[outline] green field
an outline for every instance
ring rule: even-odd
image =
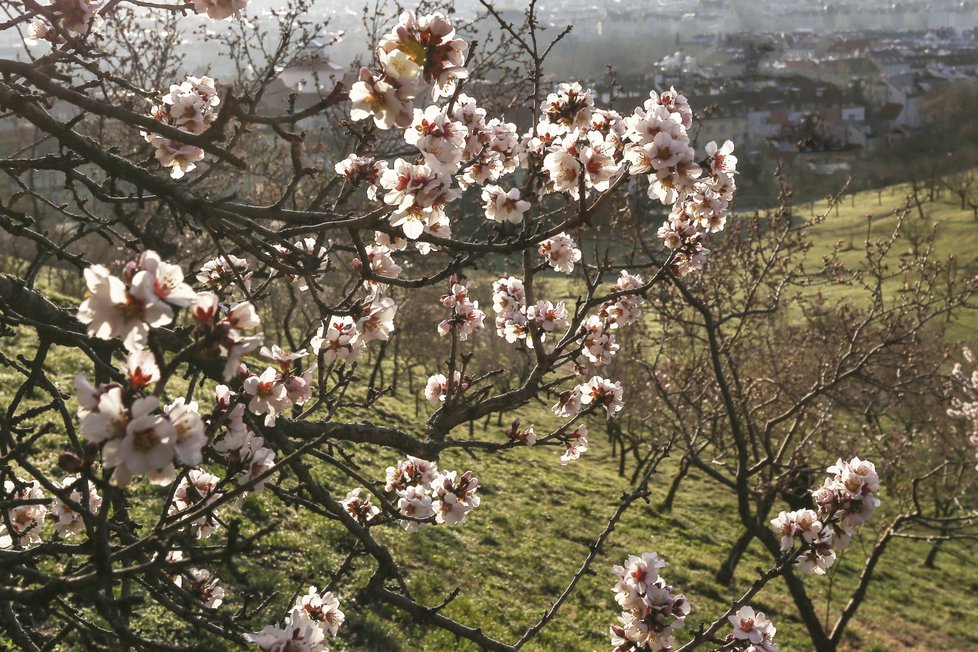
[[[562,468],[558,449],[512,449],[500,455],[446,454],[439,463],[442,468],[471,469],[480,478],[482,503],[461,527],[433,527],[411,534],[391,527],[380,534],[408,573],[408,582],[418,599],[437,605],[456,587],[461,591],[442,612],[506,642],[514,642],[560,594],[587,554],[587,545],[604,528],[628,482],[620,477],[600,420],[590,423],[591,450],[579,461]],[[693,604],[687,627],[714,620],[772,560],[757,544],[739,566],[734,587],[718,587],[712,577],[740,529],[732,497],[693,471],[684,483],[671,514],[657,508],[668,487],[675,464],[669,459],[651,484],[651,501],[634,505],[601,551],[592,576],[586,576],[554,621],[524,650],[608,650],[607,630],[618,614],[610,569],[627,555],[656,550],[669,564],[661,574]],[[978,650],[978,565],[974,564],[975,545],[948,544],[931,570],[921,566],[930,544],[897,539],[882,560],[868,596],[848,630],[845,650]],[[280,619],[293,591],[312,584],[322,587],[348,551],[352,540],[329,521],[289,510],[267,493],[249,498],[240,509],[258,524],[280,520],[286,525],[264,540],[261,550],[239,565],[240,578],[216,568],[227,590],[223,610],[230,614],[240,606],[245,588],[282,592],[255,627]],[[369,558],[359,558],[337,590],[347,617],[335,647],[342,650],[475,650],[451,635],[406,622],[397,611],[366,602],[361,591],[372,568]],[[860,255],[859,244],[871,214],[874,231],[892,225],[894,210],[906,204],[904,188],[886,189],[880,206],[874,190],[848,198],[817,229],[819,238],[813,255],[827,255],[841,241],[844,257]],[[806,581],[820,613],[833,620],[841,609],[880,524],[888,517],[886,486],[880,493],[885,505],[837,563],[835,572],[827,577],[810,576]],[[978,274],[978,223],[951,203],[925,204],[928,221],[938,224],[938,250]],[[782,651],[812,649],[781,582],[776,579],[752,604],[775,620]],[[416,415],[414,398],[403,386],[398,396],[383,398],[371,413],[348,412],[337,417],[343,420],[375,419],[421,435],[429,410],[426,402]],[[141,611],[140,628],[149,636],[173,643],[201,642],[201,633],[176,631],[161,612]],[[363,476],[382,481],[385,467],[397,461],[393,452],[349,445]],[[59,356],[50,370],[64,393],[74,393],[70,378],[84,365],[77,353]],[[556,423],[546,406],[534,404],[515,413],[542,432]],[[952,336],[978,345],[978,323],[973,311],[953,324]],[[482,439],[502,441],[509,414],[500,428],[494,419],[485,431],[478,424],[475,435]],[[0,367],[0,404],[7,405],[16,375]],[[54,437],[46,437],[36,456],[50,465],[59,446]],[[161,498],[163,490],[139,482],[131,490]],[[336,476],[334,493],[343,496],[349,484]],[[26,350],[31,341],[21,332],[14,345]],[[330,470],[318,467],[315,472],[329,478]],[[840,450],[843,457],[861,453]]]

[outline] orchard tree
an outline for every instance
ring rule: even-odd
[[[1,416],[0,618],[10,642],[24,649],[175,649],[199,649],[324,650],[342,639],[357,568],[369,572],[360,590],[371,602],[489,650],[519,650],[553,622],[629,508],[649,495],[649,482],[681,433],[664,442],[647,460],[632,492],[622,496],[544,613],[529,619],[520,638],[506,642],[442,613],[448,601],[428,605],[414,594],[407,563],[384,542],[383,531],[400,527],[419,538],[508,507],[480,497],[477,473],[441,462],[446,451],[490,454],[531,446],[556,447],[567,465],[588,452],[588,425],[618,416],[631,389],[609,372],[626,337],[648,319],[649,294],[659,290],[704,313],[685,283],[709,264],[711,238],[725,228],[735,192],[734,144],[707,143],[697,155],[689,138],[695,117],[685,97],[673,89],[653,90],[639,107],[603,108],[580,82],[547,80],[543,64],[567,30],[544,43],[533,4],[515,24],[488,3],[473,21],[455,21],[448,7],[363,15],[375,48],[357,71],[338,79],[310,52],[326,27],[309,20],[302,0],[271,14],[271,31],[249,21],[247,1],[3,0],[5,35],[23,37],[26,60],[0,59],[0,103],[6,135],[0,217],[12,273],[0,274],[0,305],[7,404]],[[761,536],[776,543],[770,566],[738,601],[686,637],[681,649],[775,650],[775,625],[748,604],[774,577],[823,572],[878,506],[879,478],[872,463],[849,454],[832,464],[808,507],[780,514]],[[615,650],[675,648],[691,603],[662,579],[657,555],[645,552],[612,569],[621,616],[609,633]],[[312,586],[293,581],[285,559],[268,556],[282,584],[271,594],[252,590],[246,568],[297,513],[330,524],[349,545],[346,557]],[[382,382],[386,347],[407,329],[436,369],[413,390],[433,407],[427,421],[391,426],[378,417],[393,387]],[[514,416],[535,399],[547,401],[560,425],[539,433],[518,421],[481,439],[465,427],[493,417]],[[229,80],[186,72],[183,44],[220,48],[236,66]],[[312,65],[313,102],[292,93],[276,103],[268,99],[284,69]],[[637,191],[659,207],[630,217],[633,237],[608,245],[601,228],[626,212]],[[363,475],[352,453],[369,444],[388,461],[385,477]],[[141,613],[164,617],[171,640],[155,640]],[[732,420],[742,480],[753,454]],[[500,366],[502,348],[525,361],[521,366]],[[556,279],[570,290],[571,301],[549,293]],[[836,639],[812,636],[818,649],[833,649]],[[497,279],[479,283],[491,265],[504,268]],[[52,369],[73,364],[71,385]],[[243,509],[259,500],[275,509]]]

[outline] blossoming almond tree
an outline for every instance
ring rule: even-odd
[[[446,603],[429,605],[413,592],[408,569],[384,540],[388,529],[421,538],[500,510],[477,468],[450,468],[442,454],[554,447],[561,465],[574,464],[589,451],[588,426],[620,415],[631,389],[609,371],[648,310],[647,296],[708,266],[710,238],[725,227],[736,187],[734,143],[708,143],[698,155],[690,136],[695,114],[676,89],[652,89],[641,103],[619,113],[579,82],[545,83],[544,62],[565,31],[545,45],[532,2],[522,25],[509,22],[486,1],[480,24],[457,24],[446,11],[405,11],[380,28],[381,12],[365,18],[377,48],[366,66],[337,81],[309,51],[323,26],[308,21],[303,0],[274,13],[277,35],[248,30],[246,0],[151,3],[123,0],[0,1],[10,17],[0,28],[24,32],[27,61],[0,58],[0,101],[6,121],[33,139],[0,160],[16,193],[0,198],[0,226],[27,267],[21,275],[0,274],[3,337],[31,333],[30,354],[0,358],[19,380],[0,423],[0,473],[4,482],[0,529],[1,619],[12,642],[25,649],[49,649],[63,643],[90,648],[161,649],[168,645],[139,619],[145,604],[211,647],[325,651],[344,637],[344,624],[364,601],[394,607],[406,617],[490,650],[519,650],[555,620],[628,508],[642,498],[672,442],[657,449],[632,492],[623,496],[550,607],[508,643],[442,613]],[[730,649],[774,650],[775,625],[745,603],[790,566],[822,571],[876,505],[872,464],[854,458],[830,468],[834,478],[815,493],[816,509],[777,517],[783,549],[741,602],[687,639],[684,650],[719,643]],[[296,582],[273,556],[282,585],[269,595],[234,590],[250,584],[238,566],[289,523],[267,518],[247,505],[295,511],[332,525],[350,543],[345,560],[313,582]],[[659,576],[662,560],[645,553],[614,569],[622,617],[610,632],[616,649],[666,649],[677,645],[691,604]],[[377,418],[389,389],[375,382],[388,344],[404,330],[420,332],[424,348],[438,351],[434,371],[416,393],[432,407],[428,421],[391,427]],[[598,224],[638,190],[658,206],[651,251],[601,250]],[[184,19],[206,25],[201,36],[223,46],[239,68],[230,80],[182,71],[177,36]],[[284,69],[312,62],[316,98],[302,107],[296,93],[272,103],[273,82]],[[52,302],[38,272],[56,266],[84,280],[70,306]],[[510,428],[482,438],[462,435],[462,426],[503,414],[515,417]],[[535,399],[548,402],[556,426],[522,425],[519,412]],[[385,459],[386,477],[364,475],[352,452],[363,445]],[[527,362],[517,373],[475,347],[489,340]],[[47,370],[60,349],[72,351],[73,382],[67,386]],[[399,317],[432,290],[431,320],[404,324]],[[491,33],[484,46],[461,36],[463,29]],[[503,273],[485,278],[486,264],[506,260]],[[491,94],[479,80],[507,72]],[[366,569],[369,579],[355,587],[354,569]],[[574,289],[555,295],[554,279]],[[730,623],[729,641],[716,636]]]

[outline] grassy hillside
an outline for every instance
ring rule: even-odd
[[[504,641],[513,641],[538,618],[565,586],[588,552],[586,546],[604,528],[628,482],[619,477],[599,420],[591,424],[591,451],[581,460],[562,468],[557,449],[516,449],[492,456],[453,453],[440,460],[442,468],[472,469],[480,479],[483,502],[463,527],[437,527],[410,534],[391,527],[380,535],[403,565],[416,596],[434,606],[457,587],[460,594],[443,611]],[[630,554],[656,550],[669,563],[662,575],[689,598],[693,609],[686,623],[693,628],[714,618],[751,583],[757,568],[770,566],[771,558],[756,545],[740,565],[734,587],[717,586],[712,578],[728,547],[739,533],[733,498],[694,472],[685,482],[671,514],[657,508],[668,487],[674,465],[668,460],[653,483],[650,503],[638,503],[624,517],[594,566],[596,575],[586,577],[554,621],[526,650],[590,651],[608,649],[607,629],[617,616],[610,566]],[[882,561],[867,599],[851,626],[844,647],[849,650],[978,650],[978,568],[973,562],[975,546],[948,545],[932,571],[921,566],[929,544],[897,539]],[[350,539],[322,518],[291,512],[265,494],[249,498],[240,509],[260,523],[283,518],[288,525],[267,538],[260,553],[240,564],[238,578],[225,570],[218,571],[227,589],[224,609],[231,613],[241,605],[245,585],[282,592],[266,614],[268,623],[279,618],[293,591],[311,583],[322,587],[349,549]],[[366,603],[361,593],[372,564],[361,557],[338,590],[347,618],[336,647],[342,650],[475,650],[447,634],[405,623],[397,612]],[[892,212],[905,204],[906,189],[896,187],[883,192],[881,206],[874,190],[848,199],[818,229],[817,253],[829,254],[837,243],[859,242],[870,214],[874,231],[892,225]],[[876,534],[873,526],[886,520],[888,501],[883,487],[881,516],[864,529],[828,577],[810,577],[806,580],[819,611],[834,620],[858,574],[866,552]],[[938,223],[938,249],[978,273],[978,223],[952,205],[940,201],[924,206],[928,222]],[[776,621],[781,650],[811,650],[782,584],[776,580],[752,603]],[[414,398],[404,387],[397,397],[385,397],[371,414],[351,412],[339,415],[340,420],[378,419],[419,434],[429,411],[426,403],[416,415]],[[73,394],[72,375],[89,367],[78,354],[59,349],[49,370],[64,393]],[[349,446],[364,477],[382,480],[385,467],[397,461],[392,452]],[[164,615],[146,609],[140,614],[143,627],[154,628],[160,640],[200,643],[199,633],[173,631]],[[546,405],[532,405],[516,413],[541,432],[555,423]],[[978,323],[972,314],[954,324],[952,335],[978,345]],[[0,366],[0,406],[8,402],[16,376]],[[59,445],[54,437],[36,452],[40,463],[50,468]],[[503,442],[505,436],[494,420],[485,432],[477,426],[476,436]],[[160,499],[164,491],[138,482],[131,490]],[[23,331],[16,342],[4,338],[3,345],[26,350],[31,343]],[[336,476],[335,494],[343,495],[350,483]],[[842,256],[859,256],[858,244]],[[328,476],[332,471],[319,467],[315,472]],[[861,451],[839,451],[844,457]]]
[[[511,642],[536,620],[562,590],[587,553],[586,545],[603,529],[627,483],[619,477],[600,423],[593,423],[593,449],[578,463],[561,468],[556,451],[519,449],[500,456],[449,455],[440,463],[447,468],[471,468],[482,481],[483,504],[461,528],[434,528],[411,534],[392,530],[384,536],[411,571],[410,585],[431,604],[438,604],[457,586],[462,592],[444,611],[464,622],[479,623],[491,635]],[[578,592],[565,606],[558,617],[527,650],[604,650],[607,646],[607,628],[617,615],[609,567],[633,552],[656,551],[670,563],[662,573],[669,582],[685,591],[693,606],[689,625],[712,619],[754,579],[756,567],[768,567],[771,559],[757,546],[741,564],[734,588],[717,586],[711,577],[737,532],[733,498],[694,473],[686,482],[671,514],[656,509],[668,487],[672,468],[668,463],[654,485],[650,504],[639,503],[628,512],[595,565],[596,575],[583,579]],[[978,599],[978,570],[965,561],[972,554],[962,546],[951,546],[938,560],[938,570],[927,570],[921,567],[928,545],[898,541],[880,565],[879,576],[853,626],[845,648],[854,650],[931,649],[935,642],[948,651],[978,648]],[[351,605],[347,649],[404,650],[470,650],[450,635],[405,627],[384,610],[364,614]],[[808,578],[808,584],[823,614],[830,590],[843,600],[859,572],[867,545],[876,533],[870,527],[838,563],[834,576]],[[754,604],[775,618],[783,650],[810,650],[805,633],[781,584],[773,582]],[[326,540],[326,525],[310,518],[299,533],[283,536],[283,544],[294,544],[302,575],[314,581],[319,559],[336,561],[336,551],[318,543]],[[415,422],[412,400],[387,399],[384,403],[390,420],[403,424]],[[369,452],[363,458],[369,477],[380,477],[388,460]],[[543,407],[521,411],[524,420],[540,425],[550,421]],[[492,427],[481,436],[503,440],[501,429]],[[843,605],[836,602],[829,609],[833,619]]]
[[[838,249],[843,263],[856,264],[865,254],[863,243],[868,232],[876,240],[888,238],[897,224],[898,218],[909,206],[894,253],[903,254],[913,251],[915,240],[921,248],[927,235],[934,233],[934,253],[941,258],[953,257],[958,268],[973,276],[978,275],[978,223],[970,209],[962,210],[956,198],[946,192],[932,202],[927,200],[927,192],[917,194],[921,202],[919,209],[912,197],[912,189],[908,183],[884,188],[881,192],[870,190],[848,195],[831,211],[826,201],[804,204],[796,209],[803,218],[828,213],[824,222],[816,227],[812,260]],[[966,342],[978,342],[978,310],[962,311],[949,330],[949,337]],[[846,289],[840,285],[826,290],[828,298],[845,299]],[[900,287],[894,283],[888,287],[893,291],[899,291]]]

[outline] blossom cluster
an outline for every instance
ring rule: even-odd
[[[951,398],[951,407],[946,411],[949,417],[964,421],[970,425],[970,440],[973,445],[978,446],[978,366],[975,366],[976,358],[970,349],[964,347],[963,354],[966,362],[974,368],[969,375],[960,363],[955,364],[951,373],[951,379],[954,385]]]
[[[783,552],[790,551],[799,537],[804,547],[797,559],[798,566],[807,572],[823,574],[834,564],[837,552],[847,547],[856,529],[868,520],[881,502],[875,495],[879,490],[879,479],[873,463],[856,457],[845,463],[841,458],[826,470],[833,476],[825,479],[823,486],[811,492],[817,510],[803,509],[788,512],[782,511],[771,523],[773,528],[781,537],[781,548]]]
[[[215,437],[213,448],[224,457],[229,476],[237,475],[238,485],[250,485],[253,492],[262,492],[266,480],[258,480],[274,467],[275,452],[265,445],[264,439],[252,430],[245,419],[246,405],[241,398],[226,385],[218,385],[216,389],[215,409],[210,421],[221,425],[221,429]]]
[[[582,254],[575,241],[572,237],[563,232],[541,242],[538,248],[539,253],[546,261],[548,265],[556,271],[566,274],[572,274],[575,264],[582,259]]]
[[[433,375],[428,378],[424,392],[426,398],[433,407],[438,407],[440,403],[444,403],[447,398],[449,390],[448,378],[443,374],[438,373]],[[451,389],[453,396],[457,395],[467,389],[471,379],[457,370],[453,374],[453,379]]]
[[[563,83],[540,106],[540,122],[524,143],[527,160],[539,160],[548,177],[541,192],[566,193],[578,200],[581,191],[606,191],[626,167],[629,175],[647,175],[649,197],[671,207],[670,215],[657,234],[673,252],[673,268],[680,276],[701,267],[709,251],[702,245],[706,234],[722,230],[735,189],[736,157],[732,156],[733,144],[729,141],[719,146],[715,142],[707,143],[704,166],[697,164],[688,133],[692,123],[692,112],[686,98],[673,89],[660,94],[653,91],[643,105],[627,116],[595,107],[593,93],[577,83]]]
[[[453,525],[463,523],[468,513],[480,505],[480,499],[476,494],[479,484],[478,480],[469,470],[460,475],[455,471],[439,471],[435,462],[409,456],[386,470],[385,490],[397,494],[396,508],[402,517],[401,524],[408,532],[425,527],[433,518],[435,523]]]
[[[240,18],[241,14],[248,4],[249,0],[193,0],[194,11],[198,14],[207,14],[208,17],[214,20],[223,20],[231,17]]]
[[[391,298],[374,294],[369,302],[354,315],[334,315],[320,324],[309,344],[314,352],[321,355],[325,364],[351,364],[359,360],[368,343],[372,341],[386,341],[394,329],[393,320],[398,308]]]
[[[614,652],[637,652],[641,650],[671,650],[675,644],[675,632],[683,628],[690,606],[683,594],[677,593],[659,574],[659,570],[667,564],[654,553],[644,553],[640,556],[630,555],[622,566],[612,566],[612,572],[618,579],[615,588],[615,599],[622,608],[619,623],[610,627],[611,641]]]
[[[722,230],[735,189],[736,159],[732,143],[706,145],[707,158],[698,163],[688,134],[694,116],[686,98],[672,89],[662,93],[651,92],[647,101],[628,116],[596,106],[594,93],[577,83],[561,83],[539,107],[537,123],[522,135],[514,124],[489,116],[473,97],[456,91],[459,80],[466,77],[463,54],[467,47],[444,16],[437,14],[419,17],[408,11],[380,42],[377,71],[363,68],[350,93],[353,120],[373,119],[377,129],[403,129],[403,141],[417,151],[417,157],[388,161],[354,153],[334,166],[352,188],[366,185],[368,198],[386,206],[388,224],[376,232],[374,245],[385,255],[413,244],[423,255],[437,248],[452,232],[447,207],[473,186],[479,186],[487,221],[505,232],[507,224],[521,224],[543,196],[559,193],[583,202],[582,194],[602,193],[631,176],[647,176],[649,196],[673,208],[660,233],[678,275],[700,267],[709,252],[703,245],[706,233]],[[563,302],[540,299],[529,305],[522,279],[510,275],[493,283],[493,308],[497,335],[532,348],[568,326],[572,318]],[[625,270],[611,287],[609,300],[577,327],[581,356],[593,365],[607,364],[618,350],[617,329],[638,320],[646,282]],[[554,413],[569,417],[591,403],[604,407],[610,416],[621,409],[620,386],[597,376],[562,395]],[[453,314],[438,325],[440,335],[456,334],[462,340],[481,328],[484,314],[456,279],[442,302]],[[549,232],[534,241],[546,264],[557,272],[571,274],[583,255],[572,232]],[[357,332],[350,318],[334,317],[317,337],[329,336],[335,356],[345,361],[355,360]],[[454,379],[438,373],[429,377],[424,396],[435,406],[445,401],[450,386],[462,391],[470,380],[456,370]],[[432,104],[422,109],[413,104],[423,82],[433,84]],[[521,180],[522,191],[503,179],[519,169],[529,172]],[[376,277],[372,262],[369,275],[362,263],[356,262],[368,283]],[[384,264],[401,271],[394,261],[385,257]]]
[[[380,509],[372,504],[369,493],[358,487],[349,491],[345,497],[340,503],[343,507],[355,520],[361,524],[365,524],[376,515],[380,513]]]
[[[0,549],[8,549],[41,542],[41,526],[47,513],[47,508],[43,502],[44,496],[38,481],[5,480],[3,484],[3,502],[13,505],[6,509],[6,515],[0,526]]]
[[[245,412],[264,417],[265,425],[273,425],[277,416],[310,399],[314,364],[300,371],[295,362],[306,356],[305,350],[289,354],[278,347],[262,347],[263,335],[244,333],[261,325],[253,304],[246,302],[225,305],[213,291],[197,292],[185,282],[181,267],[163,262],[155,252],[148,251],[127,265],[120,279],[98,264],[85,270],[89,294],[79,308],[78,319],[87,325],[89,334],[102,339],[120,338],[129,352],[126,362],[126,382],[92,385],[83,375],[76,376],[81,436],[100,447],[104,466],[114,470],[110,481],[117,485],[127,485],[134,474],[144,474],[154,483],[167,484],[173,479],[176,462],[192,468],[201,463],[207,442],[206,423],[221,424],[220,438],[215,441],[215,449],[226,456],[230,472],[239,473],[238,482],[244,485],[274,466],[274,453],[246,425]],[[148,347],[151,330],[174,323],[178,309],[185,308],[193,321],[194,348],[205,358],[224,358],[224,379],[237,389],[224,385],[217,386],[214,413],[207,418],[201,415],[197,402],[178,397],[165,406],[150,388],[161,379],[161,363]],[[252,373],[240,358],[261,348],[261,354],[274,363],[259,374]],[[212,260],[197,275],[206,285],[214,285],[223,268]],[[176,512],[190,507],[175,501]],[[247,266],[231,261],[242,272]],[[186,478],[206,472],[194,470]]]
[[[261,374],[246,372],[242,384],[242,396],[246,399],[249,412],[258,415],[265,415],[264,422],[266,426],[274,425],[277,415],[284,414],[294,406],[302,406],[312,395],[312,376],[317,367],[314,363],[301,370],[294,363],[308,355],[305,349],[290,353],[273,344],[272,348],[262,347],[260,352],[262,356],[273,361],[275,365],[266,367]]]
[[[184,82],[178,85],[171,85],[168,93],[162,97],[160,104],[153,106],[150,113],[151,117],[159,122],[182,130],[194,135],[202,134],[215,121],[220,103],[214,80],[208,77],[199,77],[188,76]],[[148,131],[142,131],[143,138],[153,147],[156,158],[163,167],[171,168],[170,174],[173,179],[180,179],[188,172],[196,169],[196,163],[204,159],[204,150],[199,147],[191,145]]]
[[[595,409],[602,406],[609,418],[621,411],[624,405],[622,399],[622,387],[620,382],[612,381],[599,376],[592,376],[588,381],[560,394],[558,401],[552,408],[553,413],[560,417],[572,417],[579,413],[586,408]]]
[[[729,648],[724,649],[742,650],[746,652],[777,652],[779,648],[774,639],[777,630],[771,620],[762,612],[757,612],[751,607],[745,605],[728,618],[734,629],[733,633],[728,636]]]
[[[66,477],[59,483],[54,483],[59,492],[52,501],[50,515],[55,519],[55,530],[63,538],[68,538],[83,531],[86,526],[81,512],[76,510],[75,504],[90,514],[96,514],[102,506],[102,499],[93,483],[89,480],[83,480],[79,475]]]
[[[547,334],[568,327],[568,312],[562,300],[556,304],[546,300],[540,300],[534,305],[528,306],[522,281],[514,277],[496,280],[493,286],[493,308],[496,315],[496,333],[510,342],[524,341],[528,348],[533,348],[532,330],[536,329],[541,341],[545,341]],[[581,354],[594,365],[607,364],[618,350],[616,332],[620,326],[633,323],[641,314],[639,307],[645,300],[637,293],[644,285],[641,278],[624,270],[610,290],[614,298],[603,303],[598,312],[585,318],[579,329],[582,345]],[[541,246],[541,253],[547,248],[548,253],[557,252],[559,239],[550,239]],[[579,258],[579,251],[566,246],[565,250],[577,252],[577,258],[570,258],[571,262]]]
[[[169,577],[175,585],[184,589],[196,598],[204,608],[217,609],[223,602],[225,595],[225,589],[219,585],[220,580],[206,569],[194,568],[183,568],[186,556],[182,550],[176,549],[168,552],[166,559],[167,565],[162,572]],[[173,566],[180,566],[180,568],[173,568]]]
[[[514,124],[488,116],[473,97],[459,93],[448,106],[430,105],[423,109],[413,106],[422,81],[433,84],[433,101],[453,95],[458,80],[467,76],[462,55],[467,46],[444,16],[437,14],[419,17],[407,11],[379,44],[379,71],[363,68],[350,93],[353,120],[373,119],[378,129],[404,128],[404,141],[418,150],[419,159],[389,162],[352,154],[334,168],[355,186],[366,182],[370,200],[383,195],[383,202],[391,207],[390,224],[413,242],[425,233],[446,238],[452,232],[444,208],[470,186],[481,186],[486,218],[493,223],[521,223],[534,197],[523,197],[519,189],[500,184],[503,176],[523,167],[533,171],[531,192],[536,197],[558,192],[580,200],[580,193],[603,192],[627,174],[647,176],[650,196],[673,209],[658,234],[672,251],[674,270],[681,275],[701,266],[709,252],[703,245],[706,233],[722,230],[735,189],[736,160],[731,142],[706,144],[706,159],[698,164],[688,134],[693,114],[685,97],[673,90],[651,94],[644,104],[627,116],[595,106],[593,92],[577,83],[562,83],[540,104],[538,123],[521,136]],[[581,255],[565,233],[540,246],[543,254],[557,270],[569,272]]]
[[[566,443],[566,449],[560,459],[561,465],[566,465],[571,461],[578,460],[588,450],[587,427],[585,424],[581,424],[570,435]]]
[[[220,499],[222,495],[219,490],[220,480],[217,476],[200,469],[191,469],[177,485],[172,498],[168,512],[172,516],[179,516],[192,510],[197,511],[201,508],[205,508],[200,516],[191,522],[197,539],[205,539],[215,532],[220,521],[219,511],[209,505]]]
[[[305,652],[325,652],[329,650],[329,637],[335,637],[345,618],[344,614],[340,609],[339,600],[329,591],[321,592],[313,585],[305,595],[299,595],[281,626],[269,625],[259,632],[245,635],[246,640],[253,643],[263,652],[282,652],[294,650],[301,650]]]
[[[414,116],[414,99],[421,92],[423,82],[432,85],[432,100],[453,95],[458,78],[466,78],[468,73],[464,66],[464,52],[467,48],[466,42],[455,37],[455,29],[441,13],[419,16],[409,11],[401,14],[398,22],[391,32],[382,37],[377,51],[379,70],[373,71],[365,67],[360,70],[358,81],[351,87],[350,98],[353,104],[350,116],[355,120],[373,119],[378,129],[409,128]]]
[[[209,289],[218,291],[235,284],[241,284],[245,290],[250,289],[253,273],[247,260],[230,254],[226,254],[206,261],[197,272],[196,277],[197,281]]]
[[[45,18],[35,18],[28,27],[27,44],[33,44],[44,40],[55,44],[63,42],[69,35],[83,35],[98,27],[102,20],[99,13],[103,5],[103,0],[52,0],[40,4],[45,8]]]
[[[448,318],[439,323],[437,329],[440,336],[445,337],[453,334],[460,341],[466,341],[470,335],[482,329],[486,313],[479,309],[479,304],[477,300],[470,300],[467,288],[457,282],[458,278],[452,277],[450,291],[441,297],[441,305],[450,310],[451,314]]]
[[[183,273],[179,266],[166,263],[153,251],[147,251],[126,266],[122,279],[114,276],[102,265],[92,265],[83,271],[89,296],[80,305],[77,315],[79,321],[87,326],[89,336],[101,339],[121,339],[128,351],[140,351],[146,349],[149,330],[173,323],[175,308],[188,307],[198,296],[184,280]]]
[[[45,518],[53,520],[56,534],[62,538],[67,539],[83,531],[86,526],[80,508],[90,514],[96,514],[102,505],[102,499],[93,483],[75,474],[53,484],[57,491],[53,498],[48,498],[44,493],[39,482],[35,480],[28,481],[18,478],[3,481],[2,501],[8,505],[5,516],[0,522],[0,549],[20,548],[42,542],[41,529]]]
[[[128,363],[128,383],[124,386],[117,383],[93,385],[81,374],[75,380],[79,405],[78,412],[81,434],[87,440],[101,446],[103,465],[113,471],[110,481],[115,486],[126,486],[134,474],[145,474],[153,484],[168,484],[175,477],[174,461],[191,466],[200,463],[206,439],[205,426],[194,402],[188,403],[181,397],[164,407],[157,396],[144,393],[148,386],[159,379],[159,369],[149,351],[130,352]]]
[[[642,296],[632,293],[639,290],[643,285],[642,278],[623,269],[617,282],[611,286],[610,290],[617,298],[608,300],[601,305],[597,314],[589,316],[582,324],[580,329],[583,334],[582,353],[592,364],[600,365],[609,363],[619,347],[616,341],[616,332],[620,326],[628,325],[637,320],[641,313],[639,307],[645,302]]]

